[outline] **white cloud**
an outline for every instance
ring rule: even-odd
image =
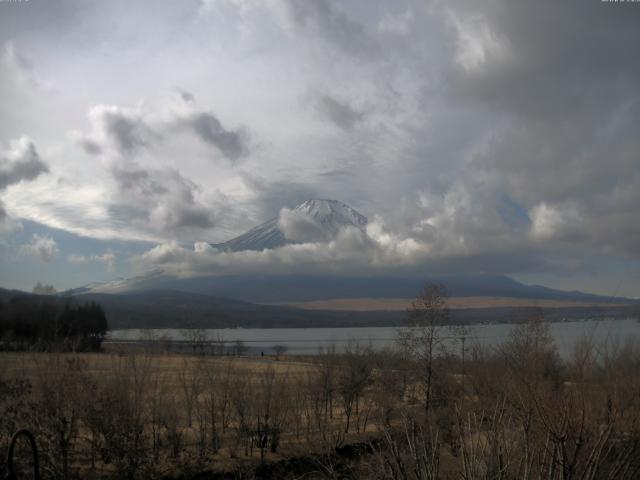
[[[5,43],[2,58],[5,64],[9,66],[15,73],[20,80],[31,87],[39,89],[49,93],[53,93],[57,92],[57,88],[51,81],[43,79],[39,76],[35,67],[33,59],[20,49],[16,45],[14,41],[10,40]]]
[[[541,239],[551,239],[557,236],[570,218],[567,218],[567,213],[556,206],[541,203],[533,208],[530,214],[532,221],[531,232],[534,237]]]
[[[88,262],[90,258],[84,255],[74,254],[70,254],[68,257],[69,262],[76,264],[83,264]]]
[[[110,252],[108,252],[98,255],[90,255],[70,254],[67,258],[69,262],[76,264],[84,264],[90,262],[99,262],[104,263],[107,267],[107,271],[112,272],[114,271],[116,255]]]
[[[0,158],[0,191],[1,191],[12,185],[20,182],[33,180],[40,175],[49,171],[48,167],[41,159],[33,142],[28,137],[24,136],[19,139],[10,142],[10,146]]]
[[[490,57],[495,61],[506,61],[510,53],[508,40],[491,29],[485,17],[481,15],[466,15],[447,8],[445,14],[451,26],[455,29],[457,36],[456,45],[455,60],[461,67],[468,71],[481,68]]]
[[[284,207],[279,213],[277,226],[288,240],[301,243],[309,242],[328,241],[325,230],[311,218],[296,211]]]
[[[47,263],[53,260],[59,252],[58,246],[54,239],[48,236],[42,236],[34,233],[30,243],[26,244],[21,247],[22,252]]]
[[[36,179],[40,175],[48,172],[49,168],[41,159],[33,142],[28,137],[24,136],[16,140],[11,141],[8,149],[4,153],[0,153],[0,194],[11,186]],[[0,236],[7,236],[22,229],[22,225],[17,221],[11,218],[7,212],[1,198],[0,201]]]
[[[236,252],[220,251],[203,242],[197,242],[192,249],[183,248],[176,241],[157,245],[133,260],[141,271],[160,269],[167,273],[182,276],[264,273],[274,274],[293,273],[327,272],[339,274],[378,273],[391,269],[414,269],[428,261],[439,259],[438,252],[432,251],[429,245],[414,238],[398,238],[387,232],[382,223],[382,219],[377,219],[364,231],[354,227],[344,227],[332,240],[308,241],[303,243],[291,244],[279,248],[260,251],[242,251]],[[293,220],[284,213],[287,222]]]

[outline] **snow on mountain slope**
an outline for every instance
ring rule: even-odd
[[[99,282],[88,284],[84,286],[65,291],[62,295],[79,295],[91,293],[98,293],[117,294],[150,289],[157,289],[162,282],[168,278],[161,269],[157,269],[146,273],[146,274],[129,278],[118,278],[105,282]]]
[[[295,207],[294,212],[304,215],[313,220],[326,231],[335,236],[338,232],[340,228],[347,226],[354,226],[361,229],[365,228],[368,221],[366,217],[344,203],[334,200],[309,200]]]
[[[292,243],[301,243],[305,241],[322,240],[326,241],[335,237],[341,228],[348,227],[365,228],[367,224],[367,218],[344,203],[334,200],[317,200],[308,200],[291,210],[284,208],[279,217],[270,220],[227,242],[211,245],[221,250],[230,251],[253,250],[258,251],[277,248]]]

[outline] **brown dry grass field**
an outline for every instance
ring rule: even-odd
[[[46,353],[0,352],[0,382],[27,382],[32,388],[12,393],[15,398],[0,398],[0,409],[14,409],[17,404],[24,404],[26,422],[39,413],[27,410],[32,401],[36,411],[47,412],[47,419],[34,421],[30,426],[46,450],[53,452],[52,464],[61,457],[55,432],[71,421],[73,425],[67,433],[75,451],[71,467],[84,478],[126,477],[127,456],[112,442],[128,445],[127,449],[136,450],[141,442],[145,444],[145,457],[153,459],[141,478],[158,478],[165,472],[178,472],[191,468],[220,471],[250,470],[263,460],[273,462],[294,456],[315,454],[333,446],[361,441],[374,429],[372,396],[359,389],[354,412],[350,412],[350,425],[346,426],[344,404],[332,386],[332,399],[327,400],[321,383],[322,373],[316,357],[257,357],[211,356],[153,352],[132,349],[115,353]],[[119,463],[101,458],[97,452],[111,449],[122,458]],[[331,365],[327,374],[332,385],[337,381],[337,366]],[[136,439],[136,429],[141,428],[147,440]],[[53,479],[65,476],[58,471],[50,472]],[[106,424],[92,417],[105,415]],[[65,418],[62,427],[57,424],[57,417]],[[25,423],[18,422],[10,428],[24,427]]]
[[[432,346],[437,344],[442,327],[409,332],[404,352],[377,352],[355,346],[341,355],[330,351],[307,357],[226,357],[164,353],[157,349],[108,353],[0,353],[0,450],[6,448],[10,434],[20,427],[34,431],[42,456],[43,479],[231,479],[336,479],[411,480],[467,478],[538,479],[634,479],[640,476],[640,343],[631,341],[621,344],[585,339],[568,359],[559,358],[547,324],[538,319],[517,327],[503,344],[493,349],[469,346],[466,355],[431,356]],[[0,464],[0,479],[6,474]]]
[[[175,386],[178,378],[184,370],[185,363],[191,367],[197,367],[205,370],[224,368],[230,363],[240,372],[244,374],[259,374],[270,368],[279,373],[285,373],[289,375],[300,375],[308,372],[313,365],[309,362],[304,362],[299,358],[292,360],[285,359],[277,360],[273,357],[223,357],[177,354],[146,354],[131,350],[139,357],[145,356],[151,361],[154,370],[162,372],[163,379],[168,385]],[[132,359],[129,353],[85,353],[63,354],[12,352],[0,352],[0,376],[7,378],[26,378],[35,381],[44,366],[57,359],[73,358],[81,362],[84,373],[90,376],[103,376],[119,370]]]
[[[472,297],[452,297],[448,299],[448,306],[452,309],[469,309],[515,307],[565,308],[578,307],[595,307],[599,306],[616,307],[624,306],[626,304],[606,304],[582,301],[554,300],[529,299],[525,298],[474,296]],[[413,299],[403,298],[344,298],[342,299],[334,299],[311,301],[280,303],[279,305],[286,305],[299,308],[313,310],[365,311],[404,311],[409,307]]]

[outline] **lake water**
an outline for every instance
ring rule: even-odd
[[[334,346],[337,351],[342,351],[351,343],[378,348],[393,347],[395,343],[397,327],[358,327],[356,328],[330,328],[212,329],[206,330],[208,340],[223,339],[228,348],[232,348],[235,342],[242,341],[251,353],[272,354],[274,345],[284,345],[290,354],[316,354],[319,349]],[[609,320],[592,320],[550,323],[550,330],[560,354],[566,357],[573,352],[575,344],[586,336],[593,338],[596,342],[623,343],[629,339],[640,339],[640,323],[634,319],[613,319]],[[129,329],[109,331],[107,342],[138,342],[165,337],[178,342],[187,340],[189,331],[182,329],[158,329],[150,330]],[[470,326],[466,346],[476,343],[487,346],[497,346],[508,338],[510,331],[514,328],[515,324],[488,324]],[[456,339],[452,338],[448,341],[453,348]],[[449,335],[444,328],[441,335]]]

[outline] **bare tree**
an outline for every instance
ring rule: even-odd
[[[281,431],[285,423],[288,411],[287,380],[287,373],[278,373],[270,367],[261,372],[255,394],[255,405],[254,409],[255,417],[255,437],[260,450],[260,460],[264,461],[266,449],[269,448],[274,454],[277,450],[280,442]]]
[[[239,339],[234,342],[234,351],[236,356],[243,356],[247,354],[248,348],[245,342]]]
[[[283,355],[288,351],[288,347],[284,345],[279,344],[275,345],[274,345],[273,349],[276,354],[276,358],[279,360],[282,355]]]
[[[202,392],[203,390],[204,404],[208,418],[207,423],[210,433],[211,446],[215,454],[221,448],[224,435],[230,421],[230,395],[231,381],[237,374],[233,364],[233,359],[229,358],[221,366],[218,362],[204,366],[202,375],[203,381]]]
[[[82,396],[81,391],[85,383],[82,377],[82,363],[78,357],[65,357],[59,353],[47,359],[46,363],[41,362],[40,357],[36,361],[36,391],[37,407],[33,411],[33,421],[35,426],[40,434],[45,461],[42,466],[55,478],[67,479],[72,477],[71,469],[74,459],[74,445],[78,439],[82,406]]]
[[[212,343],[212,351],[213,355],[217,355],[221,356],[224,355],[226,345],[223,332],[217,331],[214,336]]]
[[[356,344],[348,346],[343,358],[343,362],[338,374],[338,391],[342,400],[342,404],[345,417],[345,433],[349,433],[352,415],[355,409],[356,416],[359,411],[360,398],[368,384],[372,373],[372,364],[369,350],[363,349]]]
[[[195,363],[193,358],[182,358],[182,366],[178,374],[179,383],[183,395],[185,411],[187,415],[187,426],[191,429],[193,422],[193,415],[194,409],[202,388],[202,383],[200,363]]]
[[[429,415],[432,402],[434,379],[434,360],[436,356],[444,347],[445,329],[449,322],[449,317],[448,299],[445,287],[441,284],[427,283],[421,292],[412,303],[407,312],[406,327],[399,329],[397,341],[406,353],[418,362],[421,372],[420,377],[425,413]]]
[[[183,333],[184,338],[190,347],[193,354],[199,353],[200,354],[204,354],[205,348],[208,343],[209,338],[207,330],[202,328],[198,328],[194,326],[194,327],[186,329]]]

